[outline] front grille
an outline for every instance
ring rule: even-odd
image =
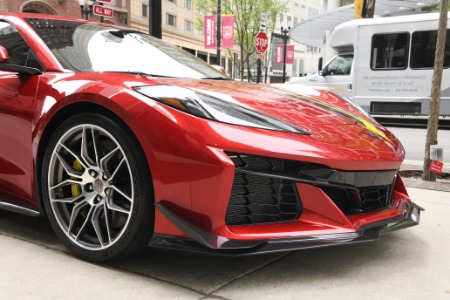
[[[341,187],[322,187],[322,189],[327,195],[339,208],[344,214],[366,213],[390,207],[392,198],[392,186],[388,185],[381,186],[363,187],[358,188],[348,187],[347,188]]]
[[[295,183],[300,182],[320,187],[344,214],[366,213],[390,207],[392,203],[393,188],[396,176],[396,170],[366,171],[340,171],[331,169],[323,165],[232,153],[227,153],[235,165],[235,175],[228,208],[225,216],[227,225],[245,225],[295,221],[301,216],[303,206]]]
[[[272,170],[283,171],[283,161],[247,156],[231,156],[237,167],[235,173],[233,186],[226,215],[226,225],[246,225],[293,221],[299,218],[302,208],[296,187],[293,181],[266,176],[258,175],[244,172],[246,169],[259,170]]]

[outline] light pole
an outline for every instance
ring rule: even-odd
[[[93,7],[92,1],[84,0],[79,0],[79,2],[81,13],[82,18],[85,18],[87,21],[89,16],[90,15],[92,19]]]
[[[290,29],[290,27],[287,28],[281,27],[281,33],[283,37],[283,69],[282,82],[285,83],[286,75],[286,57],[287,39],[287,34],[289,33]]]
[[[217,5],[217,34],[216,32],[217,39],[217,43],[216,41],[217,48],[216,52],[217,60],[216,64],[220,66],[221,64],[221,57],[220,59],[221,53],[221,29],[222,31],[221,24],[221,0],[218,0]]]

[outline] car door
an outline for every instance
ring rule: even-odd
[[[39,76],[21,75],[15,72],[4,71],[0,62],[0,201],[7,199],[24,200],[29,201],[32,196],[33,161],[31,148],[32,140],[32,129],[33,109],[35,101],[35,97]],[[40,67],[39,63],[28,45],[19,32],[15,29],[13,25],[4,21],[0,21],[0,45],[6,49],[10,59],[5,63],[25,66]]]

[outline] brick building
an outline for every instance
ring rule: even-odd
[[[76,18],[86,18],[86,14],[89,19],[100,21],[100,17],[88,13],[89,7],[91,7],[92,9],[93,1],[83,0],[0,0],[0,11],[13,12],[22,12],[41,13],[45,14],[66,16]],[[104,22],[127,26],[129,22],[129,18],[130,0],[112,0],[111,6],[114,8],[114,17],[105,19]],[[82,8],[85,12],[82,16]]]

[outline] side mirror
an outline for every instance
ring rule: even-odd
[[[322,70],[323,66],[323,57],[319,57],[318,64],[318,72],[319,74]]]
[[[6,63],[9,61],[9,55],[6,49],[2,46],[0,46],[0,71],[3,71],[16,72],[20,75],[39,75],[43,73],[38,69],[19,65]]]
[[[2,46],[0,46],[0,63],[3,63],[9,60],[9,56],[7,50]]]

